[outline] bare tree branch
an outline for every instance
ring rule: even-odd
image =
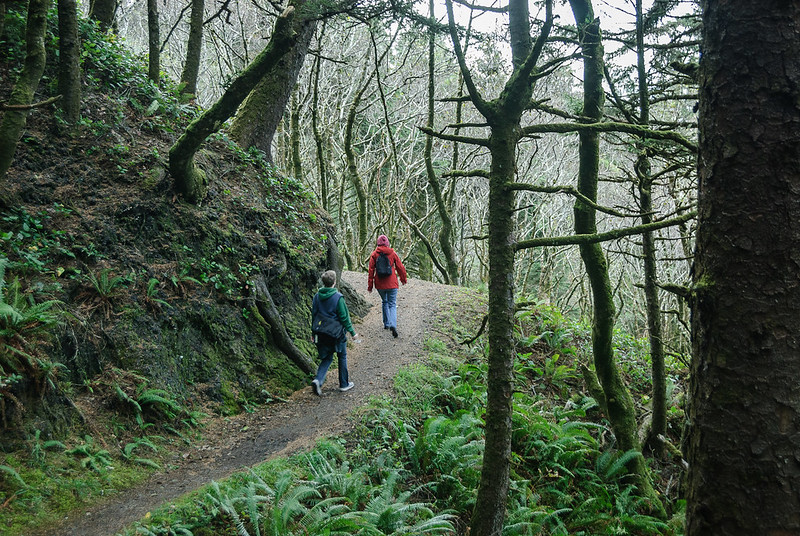
[[[692,211],[681,216],[667,220],[662,220],[643,225],[600,233],[592,234],[585,234],[557,237],[548,237],[532,239],[517,242],[514,246],[515,250],[519,250],[537,247],[588,244],[603,242],[656,230],[680,224],[692,219],[697,215],[696,211]]]

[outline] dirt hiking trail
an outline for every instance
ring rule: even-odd
[[[353,326],[362,337],[362,343],[348,343],[348,370],[355,387],[346,393],[339,392],[336,369],[329,371],[320,399],[308,386],[292,394],[285,403],[275,403],[256,411],[229,418],[213,418],[202,431],[202,438],[186,448],[181,457],[174,462],[177,468],[156,473],[140,485],[114,496],[85,512],[75,513],[65,518],[58,526],[39,532],[37,536],[112,536],[158,507],[214,480],[220,480],[235,472],[275,457],[289,455],[310,447],[321,437],[341,434],[354,425],[347,415],[373,395],[391,393],[393,378],[400,367],[420,360],[427,331],[444,299],[457,292],[458,288],[412,279],[398,290],[398,339],[383,328],[380,298],[377,292],[366,293],[367,273],[343,272],[342,278],[353,286],[372,306],[367,316]]]

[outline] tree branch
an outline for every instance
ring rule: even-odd
[[[523,191],[529,191],[539,193],[565,193],[571,195],[582,202],[598,211],[611,215],[619,217],[638,217],[642,213],[623,213],[608,207],[601,206],[579,192],[574,188],[570,186],[538,186],[521,183],[509,183],[505,186],[510,190]]]
[[[0,103],[0,110],[4,110],[25,111],[43,107],[53,103],[61,99],[63,95],[58,95],[41,102],[24,105],[21,104],[17,105],[13,105],[4,103]]]
[[[526,240],[517,242],[514,246],[516,251],[537,247],[550,246],[560,246],[599,243],[639,234],[681,224],[695,217],[697,211],[693,211],[672,219],[658,221],[633,227],[615,230],[602,233],[586,234],[558,237],[548,237]]]
[[[485,147],[489,147],[489,140],[484,138],[476,138],[461,136],[444,134],[444,133],[437,132],[425,126],[418,126],[419,130],[428,135],[444,140],[477,145]]]
[[[489,173],[487,170],[479,169],[474,169],[472,170],[451,170],[450,172],[444,173],[440,176],[445,177],[479,177],[489,179]]]
[[[667,140],[673,141],[695,153],[697,152],[697,146],[681,135],[675,132],[669,131],[661,131],[653,130],[643,126],[625,123],[613,122],[601,122],[599,123],[578,124],[576,123],[557,123],[533,125],[523,128],[523,134],[527,136],[542,133],[566,133],[586,131],[601,132],[622,132],[654,139]]]
[[[485,117],[489,116],[490,110],[488,105],[481,95],[476,86],[469,70],[466,64],[465,56],[461,45],[456,26],[453,10],[452,0],[446,0],[446,5],[448,16],[448,25],[455,52],[461,73],[471,99],[479,112]]]

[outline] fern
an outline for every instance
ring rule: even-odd
[[[157,453],[159,448],[146,437],[141,437],[143,438],[138,438],[131,442],[126,444],[123,450],[123,456],[127,459],[131,459],[134,451],[140,447],[145,447],[149,448],[152,452]]]
[[[116,394],[119,400],[131,406],[135,409],[136,414],[139,415],[142,413],[142,408],[140,404],[124,391],[118,383],[114,381],[113,386]]]
[[[414,429],[407,425],[402,421],[399,421],[396,426],[400,440],[408,456],[412,471],[416,474],[421,474],[421,467],[415,443],[411,438],[409,431]]]
[[[92,437],[87,434],[84,438],[84,443],[65,452],[66,454],[71,455],[78,456],[82,467],[90,469],[98,473],[104,473],[107,468],[111,466],[112,462],[110,454],[107,450],[97,448]]]
[[[22,478],[16,470],[11,467],[4,465],[0,465],[0,472],[4,473],[8,475],[23,489],[27,489],[28,485]]]
[[[627,466],[630,461],[643,455],[637,449],[632,449],[620,455],[613,451],[608,451],[598,458],[596,465],[596,471],[607,481],[623,476],[627,474]]]
[[[148,458],[133,458],[131,461],[134,463],[148,467],[150,467],[156,470],[160,470],[161,466],[156,462]]]
[[[181,406],[174,400],[170,398],[170,394],[166,391],[162,389],[148,389],[138,395],[137,400],[138,405],[144,409],[150,409],[153,413],[164,416],[168,420],[174,419],[182,410]]]
[[[130,280],[124,276],[119,276],[109,277],[111,269],[103,269],[95,275],[92,271],[87,272],[86,277],[99,297],[106,299],[112,298],[119,288],[124,286]]]

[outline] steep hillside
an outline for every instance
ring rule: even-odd
[[[63,123],[53,105],[32,110],[8,176],[12,206],[0,213],[0,258],[5,257],[5,302],[24,312],[44,303],[57,323],[44,331],[4,333],[0,373],[1,444],[8,450],[37,430],[46,438],[61,438],[71,426],[86,418],[76,401],[89,391],[104,408],[131,418],[174,418],[177,406],[153,404],[150,412],[137,400],[146,390],[166,398],[161,389],[190,408],[193,402],[209,400],[214,411],[231,414],[246,405],[290,392],[306,381],[296,356],[311,350],[308,340],[309,305],[320,271],[329,267],[330,222],[303,186],[272,169],[259,152],[244,152],[222,134],[207,142],[197,161],[210,177],[210,193],[200,206],[187,205],[174,191],[166,169],[168,148],[195,113],[194,107],[177,99],[169,85],[159,90],[147,81],[142,66],[122,49],[87,30],[82,120],[73,130]],[[19,49],[9,49],[0,59],[0,101],[6,99],[14,82]],[[54,72],[51,64],[35,99],[44,100],[52,96]],[[297,342],[299,352],[278,347],[283,334]],[[33,318],[40,327],[49,323]]]

